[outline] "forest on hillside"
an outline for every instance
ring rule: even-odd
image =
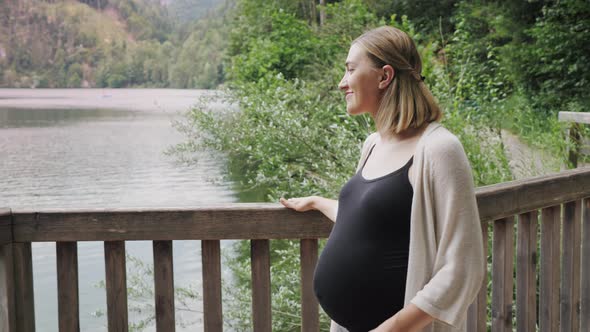
[[[223,79],[222,57],[225,46],[224,28],[227,24],[225,15],[230,5],[223,2],[210,0],[175,0],[163,2],[152,0],[88,0],[72,1],[54,0],[50,1],[40,0],[13,1],[6,0],[0,10],[0,87],[45,88],[114,87],[215,88]]]

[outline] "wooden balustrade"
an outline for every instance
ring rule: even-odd
[[[568,159],[571,166],[575,168],[576,167],[581,156],[590,154],[590,140],[581,136],[582,126],[590,124],[590,112],[558,112],[558,121],[569,123],[569,125],[567,129],[566,138],[570,143],[568,154]]]
[[[128,331],[128,321],[125,264],[125,240],[153,240],[156,322],[157,331],[175,331],[174,310],[172,240],[201,240],[203,275],[204,331],[223,331],[221,280],[220,239],[251,239],[252,289],[252,315],[254,331],[270,331],[272,326],[270,265],[270,239],[300,239],[302,303],[302,331],[319,331],[318,305],[312,291],[313,272],[318,256],[318,239],[328,237],[332,223],[316,211],[301,214],[274,204],[230,204],[217,207],[174,209],[129,209],[53,210],[35,211],[0,209],[0,331],[35,331],[33,302],[31,242],[56,241],[59,325],[60,331],[79,331],[77,248],[78,241],[104,241],[108,331]],[[486,256],[491,255],[491,298],[488,294],[488,278],[482,285],[479,295],[468,310],[468,331],[512,331],[514,326],[519,331],[590,331],[590,168],[580,168],[557,174],[478,188],[477,198],[483,229]],[[492,239],[492,249],[488,251],[488,233]],[[516,283],[516,297],[512,290]]]

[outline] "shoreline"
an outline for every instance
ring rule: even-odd
[[[213,96],[219,93],[219,90],[177,89],[159,89],[155,88],[137,89],[91,88],[55,89],[34,89],[12,88],[1,88],[0,93],[0,108],[37,109],[113,109],[133,111],[147,111],[152,112],[175,113],[186,111],[199,102],[199,98],[203,96]]]

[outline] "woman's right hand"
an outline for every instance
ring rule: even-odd
[[[286,207],[294,210],[300,212],[302,212],[316,209],[315,205],[316,205],[317,196],[310,196],[306,197],[292,198],[286,199],[282,197],[280,199],[280,203]]]
[[[296,211],[302,212],[312,210],[317,210],[324,214],[328,218],[335,223],[337,214],[338,206],[338,201],[318,196],[309,196],[307,197],[294,198],[286,199],[282,197],[280,199],[280,203],[286,207],[292,209]]]

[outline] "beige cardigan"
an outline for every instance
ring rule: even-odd
[[[414,194],[412,203],[409,260],[406,285],[405,304],[412,303],[436,319],[433,323],[429,324],[422,332],[447,332],[466,331],[466,313],[481,287],[485,271],[485,261],[481,226],[477,206],[471,169],[462,145],[456,137],[437,122],[429,124],[419,141],[414,155],[413,168],[413,182]],[[358,169],[378,135],[374,132],[364,143]],[[330,331],[347,331],[333,322]]]

